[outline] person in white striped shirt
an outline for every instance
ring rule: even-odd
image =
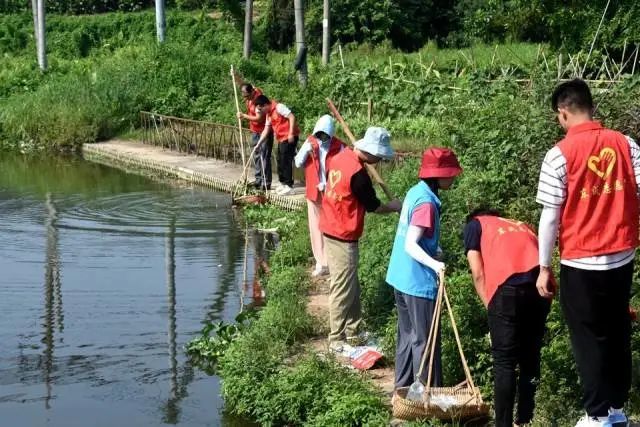
[[[586,415],[579,420],[575,427],[604,426],[620,426],[629,424],[623,409],[629,393],[631,372],[630,319],[628,312],[635,249],[638,245],[638,232],[640,165],[640,147],[630,138],[604,127],[592,118],[593,102],[589,87],[583,80],[577,79],[560,84],[552,95],[552,107],[566,133],[566,137],[546,153],[541,169],[536,200],[543,206],[539,226],[539,252],[540,272],[536,286],[541,296],[550,297],[554,291],[548,287],[553,247],[558,236],[560,251],[560,303],[569,328],[572,347],[583,389],[583,403]]]

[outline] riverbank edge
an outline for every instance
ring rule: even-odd
[[[310,252],[306,215],[300,213],[280,212],[285,215],[296,216],[295,226],[281,231],[281,244],[270,259],[270,273],[261,278],[267,295],[267,303],[246,333],[232,343],[220,360],[218,373],[222,379],[222,391],[226,410],[236,415],[247,417],[264,425],[357,426],[387,426],[391,421],[390,400],[366,373],[348,369],[327,352],[318,350],[317,342],[326,332],[326,320],[309,310],[310,294],[318,288],[310,276],[309,256]]]
[[[220,191],[231,193],[240,185],[240,181],[225,179],[180,166],[180,167],[168,164],[148,158],[135,157],[125,153],[116,153],[105,149],[98,143],[87,143],[82,145],[82,155],[85,160],[121,169],[127,172],[145,175],[167,177],[182,180],[193,184]],[[268,194],[266,200],[271,204],[279,208],[291,211],[302,211],[307,204],[302,200],[275,194]],[[193,156],[194,160],[199,158]]]
[[[274,221],[274,216],[296,218],[294,227],[279,227],[281,243],[271,259],[269,275],[261,278],[268,296],[267,303],[244,336],[232,343],[219,365],[226,411],[254,420],[264,425],[294,424],[299,425],[362,425],[381,426],[388,425],[391,417],[388,405],[389,399],[365,374],[349,370],[329,355],[317,352],[317,346],[312,345],[312,339],[317,339],[326,330],[325,319],[312,315],[308,308],[309,295],[313,286],[309,272],[309,257],[310,251],[306,215],[300,212],[282,208],[277,199],[270,202],[281,211],[265,210],[265,217],[258,213],[262,223]],[[231,192],[234,185],[224,180],[147,159],[135,159],[101,150],[99,144],[83,144],[83,155],[85,160],[117,168],[127,172],[151,177],[176,179],[220,191]],[[314,387],[316,391],[303,387],[288,387],[299,380]],[[255,345],[257,340],[267,345]],[[274,399],[264,399],[265,393]],[[260,211],[260,207],[249,208]]]

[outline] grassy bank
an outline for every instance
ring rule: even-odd
[[[326,112],[324,97],[331,97],[337,102],[356,133],[362,132],[368,124],[367,101],[373,99],[372,121],[386,126],[410,149],[430,143],[447,143],[448,136],[439,124],[445,108],[452,98],[462,104],[475,99],[475,92],[489,81],[507,73],[512,80],[537,75],[543,65],[537,60],[546,47],[526,44],[482,45],[463,50],[440,50],[430,44],[414,54],[405,54],[387,47],[355,46],[343,49],[344,68],[336,48],[329,68],[320,67],[318,55],[311,56],[309,65],[310,83],[306,90],[301,89],[293,72],[293,53],[266,52],[259,33],[251,62],[241,59],[241,35],[232,25],[203,13],[170,12],[167,21],[167,42],[160,46],[156,43],[153,13],[115,13],[91,16],[48,16],[48,43],[49,71],[41,75],[35,63],[31,15],[0,15],[0,51],[5,55],[0,65],[0,132],[2,144],[23,150],[74,150],[82,143],[109,138],[139,126],[138,111],[145,110],[171,115],[234,124],[233,93],[228,74],[229,66],[233,63],[247,79],[262,87],[267,94],[291,106],[301,120],[305,129],[310,129],[318,115]]]

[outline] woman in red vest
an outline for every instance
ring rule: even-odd
[[[301,147],[294,160],[296,167],[304,167],[307,205],[308,205],[308,221],[312,250],[316,264],[311,276],[327,275],[329,271],[325,254],[323,241],[319,226],[320,213],[323,193],[326,186],[326,171],[331,159],[345,147],[344,142],[334,136],[335,128],[333,120],[330,115],[323,115],[317,122],[312,133]]]
[[[537,286],[541,295],[549,295],[547,285],[551,270],[552,251],[558,235],[560,254],[560,301],[570,334],[572,348],[582,385],[585,416],[578,421],[577,427],[626,425],[628,421],[623,408],[628,399],[631,382],[631,325],[628,311],[635,253],[638,242],[639,189],[637,184],[640,177],[640,149],[635,141],[618,132],[605,128],[592,117],[594,107],[590,89],[584,81],[576,79],[558,85],[552,96],[552,107],[567,136],[548,151],[542,164],[536,200],[543,206],[539,227],[540,249],[540,273]]]
[[[256,110],[255,100],[263,94],[260,88],[254,87],[249,83],[243,82],[240,86],[242,96],[245,101],[247,112],[246,114],[239,112],[237,114],[238,118],[248,120],[250,129],[252,134],[252,143],[255,148],[265,127],[266,114],[259,114]],[[273,134],[269,133],[264,142],[256,150],[254,159],[255,179],[254,185],[256,189],[269,190],[271,189],[272,174],[271,155],[273,143]]]
[[[328,262],[330,278],[329,314],[330,332],[328,339],[331,351],[341,352],[346,348],[345,344],[357,344],[363,337],[359,330],[361,319],[360,290],[358,279],[358,266],[359,254],[358,241],[363,232],[365,212],[372,212],[382,214],[401,211],[401,204],[396,198],[383,205],[377,197],[371,180],[364,166],[365,163],[374,164],[384,159],[388,160],[393,158],[394,153],[390,143],[390,137],[387,129],[376,127],[369,127],[365,133],[364,138],[356,142],[353,150],[346,148],[333,157],[327,171],[327,184],[322,200],[322,207],[320,217],[320,229],[323,234],[325,251]]]
[[[536,383],[540,376],[540,354],[547,316],[549,312],[551,299],[539,296],[536,285],[539,270],[538,259],[538,242],[534,232],[524,223],[500,217],[494,210],[477,209],[468,216],[464,232],[464,244],[476,291],[488,312],[494,372],[494,396],[495,426],[508,427],[530,423],[533,417]],[[513,412],[517,389],[518,401],[515,422]]]
[[[256,106],[256,111],[260,114],[264,114],[266,118],[265,123],[265,127],[259,140],[258,144],[262,143],[272,131],[278,144],[278,174],[280,183],[280,187],[276,190],[277,194],[282,195],[290,193],[293,189],[293,161],[297,146],[300,131],[294,115],[288,107],[274,100],[269,100],[266,96],[260,95],[254,102]]]

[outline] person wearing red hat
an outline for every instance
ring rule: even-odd
[[[424,152],[418,176],[421,180],[410,189],[404,199],[386,277],[386,282],[394,288],[398,319],[395,371],[395,388],[406,387],[413,383],[420,369],[420,363],[425,347],[434,312],[438,286],[438,274],[445,269],[445,264],[439,260],[441,253],[439,248],[441,203],[438,194],[439,190],[445,190],[450,188],[456,176],[463,171],[452,149],[433,147]],[[438,330],[436,349],[433,364],[432,386],[442,386],[442,377],[440,342],[440,334]],[[426,368],[420,381],[424,384],[428,373]]]
[[[497,211],[489,209],[476,209],[468,215],[463,234],[465,249],[476,291],[488,313],[494,375],[494,396],[495,426],[500,427],[518,426],[530,423],[533,417],[536,384],[540,376],[540,354],[546,321],[552,299],[540,297],[536,287],[536,281],[539,273],[538,254],[538,241],[534,231],[527,225],[519,221],[503,218]],[[517,389],[518,401],[515,423],[512,413]]]

